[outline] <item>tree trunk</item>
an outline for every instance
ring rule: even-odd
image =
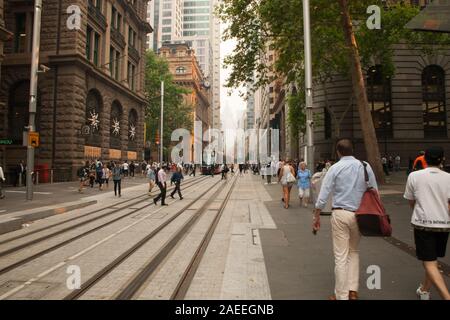
[[[369,107],[359,54],[355,36],[353,31],[351,18],[349,13],[348,0],[339,0],[341,10],[343,29],[347,47],[348,47],[349,51],[353,89],[358,109],[363,137],[368,160],[373,169],[375,175],[379,183],[384,183],[384,177],[378,143],[373,122],[371,113]]]

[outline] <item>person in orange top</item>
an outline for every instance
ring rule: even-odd
[[[416,171],[424,169],[428,167],[427,163],[425,159],[425,152],[423,151],[421,151],[418,156],[415,160],[413,166],[413,171]]]

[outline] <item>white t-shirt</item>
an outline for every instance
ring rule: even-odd
[[[123,166],[124,170],[128,170],[129,165],[127,164],[129,163],[124,163]]]
[[[413,172],[409,175],[405,189],[404,198],[416,201],[411,221],[413,225],[430,228],[446,228],[450,229],[450,215],[448,207],[448,202],[450,198],[450,174],[443,171],[437,168],[430,167],[425,169]]]

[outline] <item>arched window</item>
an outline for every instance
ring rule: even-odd
[[[181,66],[179,67],[177,67],[176,70],[176,74],[182,74],[186,73],[186,68]]]
[[[447,137],[446,118],[445,89],[445,71],[440,67],[436,65],[430,65],[423,70],[422,77],[422,85],[423,101],[422,105],[423,111],[424,135],[426,138]]]
[[[378,137],[383,138],[392,137],[393,133],[392,118],[391,93],[391,77],[383,75],[382,69],[381,65],[370,67],[367,74],[367,93],[368,101],[370,106],[375,129]]]
[[[100,120],[100,116],[102,109],[102,100],[100,94],[97,90],[93,89],[88,92],[86,100],[86,124],[90,129],[90,135],[86,137],[86,142],[88,145],[101,146],[101,138],[100,131],[101,125]]]
[[[136,149],[137,131],[138,121],[138,117],[137,113],[135,109],[131,109],[129,113],[128,122],[128,133],[129,149],[134,150]]]
[[[19,82],[12,86],[9,95],[9,111],[8,113],[9,117],[8,134],[8,138],[13,140],[14,144],[22,145],[23,139],[23,131],[25,131],[25,127],[28,126],[29,120],[29,80],[24,80]],[[36,127],[36,131],[39,131],[39,113],[41,107],[40,98],[40,94],[38,94],[37,101],[37,112],[35,121]]]
[[[123,131],[122,124],[122,108],[121,104],[117,101],[114,101],[112,104],[110,118],[110,147],[114,149],[121,149],[121,132]]]

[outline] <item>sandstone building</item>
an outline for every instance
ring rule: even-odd
[[[98,158],[106,160],[140,160],[143,152],[145,106],[144,91],[145,46],[146,35],[153,30],[146,20],[147,0],[43,0],[40,55],[40,63],[50,68],[49,72],[39,74],[38,88],[37,127],[41,137],[41,145],[36,150],[36,164],[57,168],[71,168],[74,172],[83,160]],[[13,140],[13,145],[8,146],[0,155],[9,167],[26,158],[26,148],[22,146],[22,134],[28,122],[28,104],[33,14],[33,0],[5,1],[5,27],[13,32],[13,40],[5,44],[5,56],[1,67],[0,108],[0,134]],[[79,7],[81,16],[79,29],[70,18],[76,16]]]
[[[188,105],[192,105],[192,121],[201,121],[203,131],[205,131],[212,126],[212,111],[209,91],[211,90],[210,87],[206,81],[195,54],[194,50],[184,43],[179,43],[177,44],[163,44],[159,51],[159,55],[163,57],[168,61],[170,73],[173,75],[173,79],[175,83],[188,89],[190,92],[184,96],[184,102]]]

